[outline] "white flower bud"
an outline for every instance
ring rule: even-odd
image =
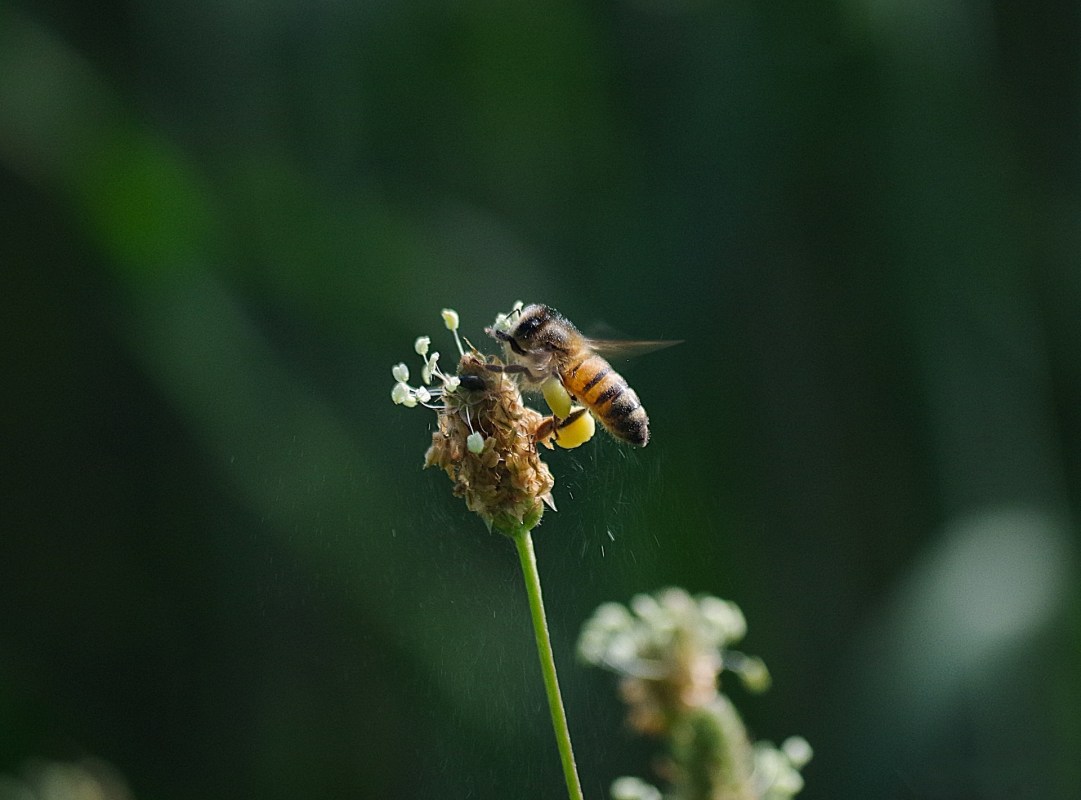
[[[422,386],[415,390],[415,395],[420,403],[427,403],[431,398],[431,394],[427,388]]]
[[[613,800],[661,800],[662,794],[657,788],[637,778],[624,776],[616,779],[610,787],[610,793]]]
[[[482,434],[478,432],[473,432],[468,436],[466,441],[468,450],[472,453],[477,454],[481,453],[484,448],[485,440]]]
[[[745,636],[747,627],[745,618],[738,606],[734,603],[710,596],[700,598],[698,602],[700,614],[707,623],[714,627],[722,643],[737,642]]]
[[[456,331],[459,326],[459,316],[457,312],[448,308],[443,308],[441,314],[446,328],[451,331]]]
[[[588,663],[600,665],[604,658],[607,647],[608,638],[604,632],[595,628],[587,627],[580,636],[577,647],[579,657]]]
[[[401,382],[407,382],[409,379],[409,371],[407,365],[403,363],[399,363],[392,368],[392,374],[396,381]]]
[[[648,622],[658,621],[664,614],[660,606],[652,595],[644,594],[636,594],[631,601],[631,608],[639,617]]]
[[[790,767],[784,767],[778,773],[771,787],[772,793],[787,797],[793,797],[801,791],[804,787],[804,781],[799,772]]]
[[[612,633],[607,642],[606,657],[613,664],[625,669],[638,659],[639,648],[632,632],[626,631]]]
[[[421,376],[424,383],[427,384],[431,384],[432,376],[435,372],[440,354],[437,352],[433,352],[428,358],[422,370]]]
[[[762,658],[748,656],[740,664],[736,672],[745,689],[753,693],[761,693],[767,690],[771,684],[771,676]]]
[[[391,393],[391,399],[396,404],[402,405],[407,404],[407,400],[413,396],[410,388],[406,383],[399,381],[394,386]]]
[[[593,623],[601,629],[618,630],[627,628],[633,621],[625,606],[614,602],[605,602],[594,611]]]
[[[785,740],[781,746],[781,750],[786,756],[794,767],[798,769],[804,766],[811,760],[813,753],[811,746],[804,737],[794,736]]]
[[[414,347],[416,353],[423,357],[427,355],[431,341],[430,337],[426,336],[421,336],[416,339]]]

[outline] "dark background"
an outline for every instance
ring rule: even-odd
[[[615,2],[112,2],[0,2],[0,773],[18,774],[29,759],[102,756],[124,773],[137,798],[559,797],[563,789],[513,548],[464,510],[443,474],[420,469],[434,415],[390,404],[391,365],[404,359],[418,375],[412,340],[424,332],[445,355],[454,349],[437,313],[455,307],[470,340],[516,300],[549,302],[581,325],[686,344],[618,366],[650,408],[653,443],[633,452],[602,436],[576,452],[551,455],[559,513],[549,513],[535,537],[576,752],[588,798],[602,798],[620,773],[651,777],[652,748],[625,730],[612,678],[575,662],[576,631],[597,604],[674,584],[736,600],[750,619],[745,648],[771,666],[775,687],[761,698],[732,691],[754,735],[776,741],[798,732],[816,748],[803,798],[1068,798],[1081,796],[1081,681],[1076,514],[1081,492],[1081,11],[1076,3],[619,1]]]

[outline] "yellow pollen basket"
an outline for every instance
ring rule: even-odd
[[[572,401],[571,397],[557,377],[550,377],[541,384],[541,390],[547,404],[555,416],[560,419],[566,419],[571,414]]]
[[[588,441],[592,438],[596,430],[596,423],[591,413],[586,411],[573,422],[562,428],[558,429],[554,442],[559,446],[566,449],[574,449]],[[575,410],[582,407],[577,407],[569,410],[568,414]]]

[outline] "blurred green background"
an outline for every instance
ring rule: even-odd
[[[390,405],[391,368],[424,332],[444,354],[454,349],[438,310],[457,308],[465,335],[481,345],[484,325],[516,300],[551,303],[587,330],[599,324],[629,337],[686,339],[685,345],[618,366],[649,407],[654,442],[633,452],[601,436],[579,451],[551,455],[559,512],[548,515],[535,537],[576,753],[588,798],[603,798],[616,775],[650,776],[654,749],[625,730],[611,677],[585,669],[572,656],[578,628],[598,603],[673,584],[735,600],[750,619],[745,648],[771,666],[775,688],[760,698],[732,692],[756,737],[805,736],[816,749],[803,798],[1068,798],[1081,796],[1081,674],[1076,513],[1081,494],[1081,14],[1077,3],[633,0],[614,2],[104,2],[0,2],[0,773],[17,776],[29,759],[107,758],[141,798],[559,797],[563,790],[513,546],[483,530],[437,472],[420,470],[434,415]]]

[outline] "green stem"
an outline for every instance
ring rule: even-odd
[[[583,794],[576,768],[566,716],[557,679],[556,668],[542,600],[540,579],[529,529],[523,527],[518,529],[512,534],[519,556],[529,602],[538,652],[557,744],[560,755],[570,800],[583,800]]]

